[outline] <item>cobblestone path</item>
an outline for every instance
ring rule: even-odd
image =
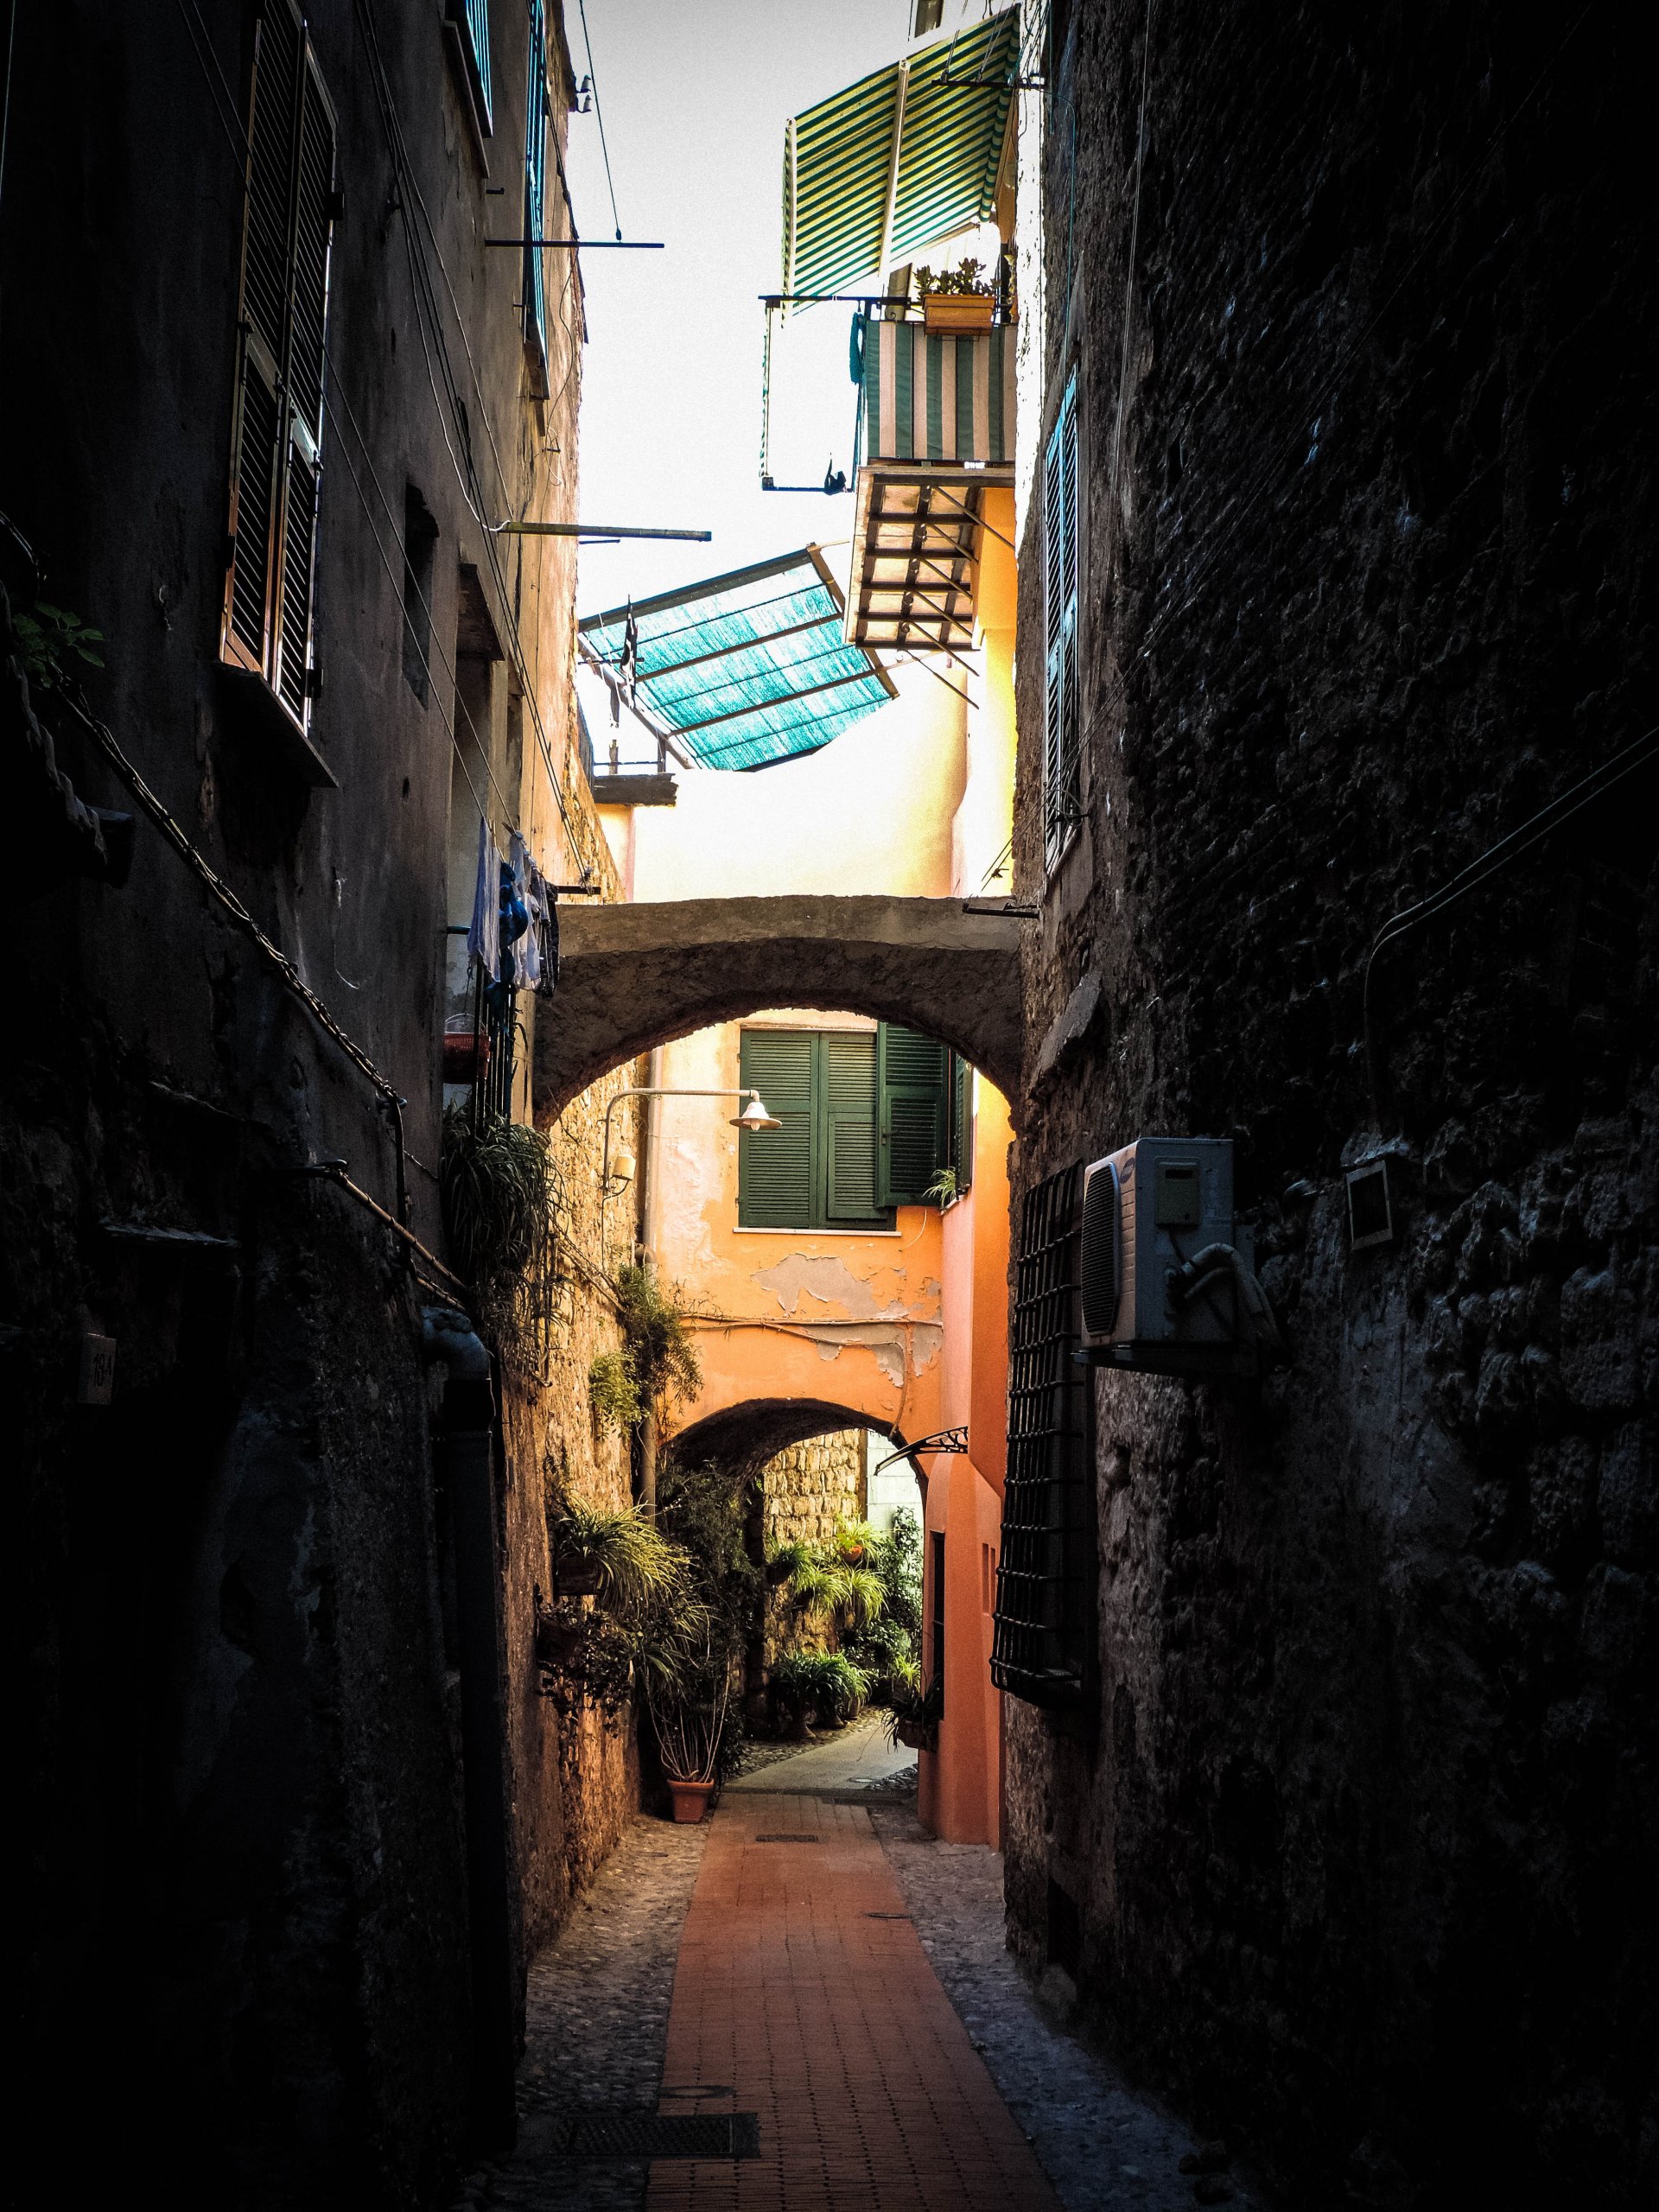
[[[1193,2176],[1179,2169],[1182,2156],[1197,2157],[1199,2147],[1185,2130],[1065,2030],[1039,2005],[1005,1945],[1001,1858],[988,1847],[941,1843],[917,1824],[912,1812],[877,1808],[871,1816],[931,1962],[1018,2125],[1027,2133],[1067,2212],[1190,2212],[1195,2200]],[[1221,2201],[1224,2187],[1238,2212],[1252,2199],[1231,2181],[1210,2184],[1210,2201]]]
[[[669,2028],[665,2083],[722,2086],[727,2094],[698,2108],[758,2114],[760,2157],[747,2160],[657,2160],[649,2170],[648,2212],[1060,2212],[1059,2202],[927,1961],[866,1809],[794,1795],[729,1794],[712,1824],[683,1936]]]
[[[637,1817],[554,1944],[540,1954],[530,1974],[525,2056],[519,2072],[520,2135],[514,2158],[471,2176],[457,2205],[525,2208],[527,2212],[638,2212],[645,2195],[645,2161],[572,2162],[556,2148],[561,2128],[579,2111],[621,2107],[654,2108],[658,2104],[671,1999],[682,1931],[709,1829]]]

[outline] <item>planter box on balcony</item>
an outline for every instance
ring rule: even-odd
[[[941,293],[925,296],[923,302],[925,328],[931,332],[970,333],[988,331],[992,328],[995,302],[990,295]]]

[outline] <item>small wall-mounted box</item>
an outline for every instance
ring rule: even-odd
[[[1219,1139],[1143,1137],[1087,1167],[1084,1180],[1081,1262],[1082,1357],[1090,1363],[1168,1373],[1236,1375],[1259,1372],[1264,1350],[1278,1351],[1277,1331],[1262,1293],[1238,1251],[1233,1211],[1232,1145]]]

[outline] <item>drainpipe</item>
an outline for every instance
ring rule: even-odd
[[[472,1990],[472,2124],[476,2149],[509,2150],[516,2140],[516,1989],[512,1867],[505,1732],[504,1643],[493,1462],[495,1413],[489,1355],[465,1314],[449,1308],[423,1308],[423,1350],[448,1370],[434,1453],[448,1496],[454,1571],[456,1632],[460,1672]]]
[[[648,1096],[643,1102],[645,1111],[637,1193],[639,1225],[639,1244],[641,1261],[653,1257],[658,1243],[658,1183],[657,1151],[661,1135],[660,1099]],[[655,1414],[648,1408],[641,1421],[639,1438],[640,1504],[647,1518],[655,1520],[657,1510],[658,1430]],[[663,1052],[660,1046],[651,1050],[647,1083],[649,1090],[659,1089],[664,1082]]]

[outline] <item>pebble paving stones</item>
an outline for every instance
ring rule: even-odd
[[[1040,2008],[1005,1945],[1001,1856],[986,1847],[939,1843],[903,1809],[879,1808],[871,1815],[926,1954],[1017,2123],[1028,2135],[1067,2212],[1187,2212],[1196,2200],[1191,2169],[1199,2152],[1192,2137]],[[1204,2201],[1231,2201],[1236,2212],[1251,2203],[1242,2186],[1208,2184]]]
[[[556,2148],[561,2133],[580,2112],[627,2107],[658,2109],[669,2012],[681,1935],[709,1830],[638,1817],[553,1944],[539,1955],[530,1974],[525,2055],[518,2076],[519,2144],[512,2161],[471,2175],[456,2206],[521,2207],[527,2212],[637,2212],[645,2198],[645,2162],[569,2162]],[[702,2110],[664,2098],[660,2109]]]
[[[789,1790],[787,1769],[773,1791],[729,1792],[710,1823],[697,1827],[639,1818],[531,1976],[526,2055],[519,2075],[520,2139],[513,2158],[470,2176],[457,2206],[561,2212],[1166,2212],[1232,2197],[1237,2212],[1252,2202],[1235,2179],[1191,2174],[1198,2162],[1190,2137],[1040,2009],[1002,1943],[1001,1860],[988,1848],[938,1843],[886,1789],[857,1804]],[[569,2158],[562,2146],[575,2120],[627,2111],[665,2115],[753,2114],[758,2157]]]

